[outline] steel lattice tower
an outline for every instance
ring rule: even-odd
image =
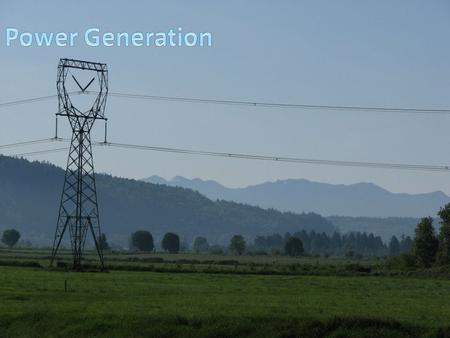
[[[69,228],[73,260],[73,269],[77,270],[81,269],[82,254],[88,230],[91,231],[102,269],[104,268],[104,260],[100,240],[101,232],[100,228],[92,148],[90,133],[95,120],[100,119],[106,120],[104,113],[108,89],[108,72],[106,64],[69,59],[61,59],[58,66],[57,77],[57,85],[59,109],[57,115],[62,116],[67,116],[72,130],[72,136],[60,205],[51,259],[51,264],[53,264],[65,232]],[[93,79],[83,88],[72,74],[72,78],[83,94],[86,90],[97,78],[99,90],[92,106],[86,111],[82,111],[73,105],[70,97],[71,93],[66,90],[66,81],[71,70],[93,73]]]

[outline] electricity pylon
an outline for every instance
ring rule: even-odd
[[[88,230],[89,229],[92,235],[99,258],[102,270],[104,266],[104,262],[102,248],[100,242],[101,232],[100,228],[96,188],[92,149],[90,133],[95,120],[100,119],[106,120],[104,113],[108,89],[108,72],[106,64],[69,59],[60,59],[57,75],[57,85],[59,109],[57,115],[62,116],[67,116],[72,130],[72,136],[60,205],[51,259],[51,266],[54,261],[66,229],[69,229],[73,261],[73,270],[81,270],[82,254]],[[67,82],[73,80],[80,89],[81,94],[86,93],[87,88],[93,83],[97,78],[99,90],[96,97],[90,109],[83,111],[74,106],[71,100],[70,93],[66,88]],[[93,77],[88,84],[83,87],[72,73],[70,79],[68,77],[71,70],[91,72]]]

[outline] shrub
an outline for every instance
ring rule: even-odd
[[[131,237],[130,244],[131,248],[136,249],[140,251],[152,251],[154,248],[154,244],[153,237],[150,232],[144,230],[140,230],[135,232],[134,232]]]
[[[229,246],[230,251],[239,255],[242,255],[246,249],[246,243],[244,238],[240,235],[234,235],[231,239]]]
[[[288,255],[291,256],[298,256],[302,255],[304,251],[303,244],[300,238],[294,237],[290,237],[286,242],[285,246],[285,250]]]
[[[180,242],[179,237],[178,235],[174,233],[169,232],[165,234],[161,244],[162,248],[170,253],[178,253],[180,248]]]
[[[4,244],[11,248],[17,243],[21,236],[19,232],[17,230],[13,229],[9,229],[4,231],[1,239]]]

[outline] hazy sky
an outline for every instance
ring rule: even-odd
[[[0,102],[56,94],[56,67],[60,57],[77,58],[108,63],[111,91],[160,95],[312,104],[365,105],[405,107],[450,108],[450,1],[432,0],[274,1],[253,0],[201,1],[30,1],[2,0],[0,4],[1,54]],[[450,116],[432,116],[361,112],[288,110],[119,99],[110,97],[107,106],[110,141],[206,150],[325,159],[450,165]],[[284,178],[301,178],[336,183],[373,182],[393,191],[403,192],[450,191],[450,174],[273,163],[101,148],[95,150],[96,170],[126,177],[140,178],[156,174],[169,178],[176,175],[214,179],[230,186],[240,186]],[[60,47],[5,47],[5,27],[34,32],[49,31],[82,32],[89,27],[98,27],[103,31],[164,31],[181,27],[187,31],[209,31],[214,35],[212,48]],[[56,100],[1,109],[0,144],[53,136],[57,102]],[[50,155],[34,156],[29,159],[46,160],[64,167],[67,154],[58,153]],[[42,146],[4,151],[10,153],[46,148]],[[62,128],[62,136],[71,136],[67,128]],[[100,122],[94,136],[101,138]]]

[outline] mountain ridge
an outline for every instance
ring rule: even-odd
[[[325,216],[378,217],[410,217],[415,218],[430,215],[434,216],[441,206],[450,201],[450,197],[441,191],[415,194],[391,192],[371,182],[361,182],[350,184],[335,184],[316,182],[303,179],[293,179],[279,180],[246,186],[241,188],[229,188],[213,180],[205,180],[198,178],[190,179],[180,176],[168,180],[156,175],[144,179],[144,181],[188,188],[197,191],[214,200],[219,199],[229,200],[267,208],[273,208],[284,211],[299,212],[315,212]]]
[[[303,229],[309,231],[313,229],[329,233],[335,230],[333,225],[320,215],[311,213],[298,214],[256,207],[240,203],[225,201],[213,201],[199,193],[186,188],[147,183],[137,180],[115,177],[105,174],[96,174],[96,180],[101,226],[107,237],[125,247],[131,232],[139,229],[151,231],[157,241],[169,230],[178,233],[182,239],[190,244],[195,236],[204,235],[213,243],[226,244],[232,235],[241,234],[249,238],[262,234],[293,232]],[[0,156],[0,229],[17,228],[23,233],[25,239],[48,245],[53,239],[64,176],[64,170],[54,165],[4,156]]]

